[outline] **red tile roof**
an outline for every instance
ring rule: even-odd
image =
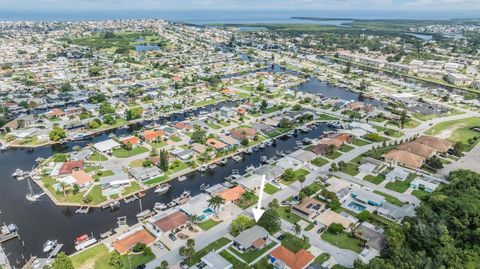
[[[184,129],[189,130],[193,129],[193,126],[190,125],[182,122],[177,122],[174,126],[175,128],[180,129]]]
[[[165,232],[171,231],[187,223],[189,219],[189,218],[185,213],[181,211],[177,211],[177,212],[171,214],[153,223],[158,227],[158,228]]]
[[[237,186],[223,191],[218,193],[218,195],[224,199],[226,201],[235,201],[241,198],[241,197],[245,191],[241,186],[237,185]]]
[[[124,144],[128,144],[129,141],[132,144],[130,145],[135,145],[139,143],[140,142],[140,138],[133,136],[132,137],[126,138],[122,140],[123,145]]]
[[[232,137],[238,140],[243,140],[241,139],[249,138],[253,137],[256,133],[256,130],[255,130],[251,128],[238,128],[230,131]]]
[[[78,169],[83,167],[84,163],[85,162],[81,160],[79,161],[71,161],[63,163],[59,171],[59,174],[63,175],[64,174],[71,174],[74,169]]]
[[[112,247],[120,254],[124,254],[134,247],[137,243],[142,243],[148,246],[148,245],[152,244],[155,240],[155,237],[148,232],[147,230],[143,229],[141,230],[123,238],[113,242]]]
[[[274,250],[270,253],[270,255],[282,261],[289,267],[292,269],[303,269],[313,261],[315,257],[309,252],[302,249],[295,253],[292,252],[286,248],[282,246],[280,246]]]
[[[145,130],[143,134],[145,140],[150,141],[162,136],[166,133],[165,132],[161,130],[156,131],[150,130]]]

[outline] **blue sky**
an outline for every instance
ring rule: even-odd
[[[296,9],[322,9],[375,10],[393,10],[397,9],[408,10],[416,10],[420,9],[429,10],[480,10],[480,0],[0,0],[0,9],[9,10],[76,10],[80,9],[113,10],[150,10],[155,9],[159,10],[206,9]]]

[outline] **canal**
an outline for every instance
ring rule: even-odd
[[[11,175],[16,168],[27,170],[31,169],[38,157],[46,158],[56,153],[71,151],[75,145],[84,147],[88,144],[108,139],[109,132],[105,132],[85,141],[70,142],[62,145],[57,145],[32,149],[11,149],[0,154],[0,209],[2,213],[0,217],[0,223],[14,223],[18,226],[21,240],[14,240],[7,242],[2,245],[9,256],[9,260],[13,266],[19,266],[32,255],[45,256],[42,252],[42,246],[48,239],[57,239],[64,244],[63,252],[74,253],[74,238],[83,234],[92,234],[98,238],[100,233],[116,228],[117,217],[127,216],[128,224],[131,225],[137,222],[135,215],[141,211],[138,200],[128,204],[122,203],[119,211],[111,212],[109,210],[93,209],[87,215],[75,214],[75,208],[63,207],[58,207],[46,197],[34,204],[25,200],[25,195],[28,191],[27,180],[17,181]],[[193,172],[187,175],[187,179],[181,182],[175,180],[171,182],[172,187],[168,192],[162,195],[157,195],[151,189],[142,200],[143,209],[151,209],[156,202],[169,202],[186,190],[190,190],[194,196],[200,193],[200,185],[204,183],[212,185],[220,183],[236,169],[242,174],[249,165],[259,166],[261,156],[274,157],[277,151],[285,151],[294,150],[296,143],[306,137],[317,138],[325,131],[325,125],[319,125],[307,133],[301,133],[290,138],[279,139],[276,147],[267,147],[247,156],[238,162],[230,159],[227,164],[205,173]],[[122,129],[114,131],[118,136],[131,131],[131,130]],[[20,243],[24,241],[25,247]]]

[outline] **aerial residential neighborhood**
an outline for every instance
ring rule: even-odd
[[[147,269],[185,268],[199,269],[438,268],[478,268],[480,216],[480,96],[480,20],[465,15],[452,15],[445,10],[423,11],[433,19],[403,17],[385,19],[386,14],[364,16],[362,8],[342,17],[321,13],[322,3],[309,3],[313,10],[296,13],[290,1],[278,1],[282,11],[271,11],[270,16],[242,13],[237,3],[218,2],[219,6],[233,8],[223,20],[219,10],[197,14],[168,12],[155,15],[129,10],[131,3],[119,3],[122,13],[84,13],[73,0],[65,1],[70,11],[59,14],[54,0],[44,1],[46,13],[17,15],[0,12],[0,247],[0,269]],[[16,2],[7,0],[9,10],[24,10]],[[85,5],[108,9],[104,0]],[[198,1],[185,1],[197,9]]]

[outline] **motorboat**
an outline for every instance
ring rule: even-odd
[[[43,251],[44,253],[48,253],[52,251],[58,244],[58,241],[56,240],[48,240],[43,246]]]
[[[182,182],[183,181],[187,179],[187,177],[185,176],[180,176],[179,178],[178,176],[178,181]]]
[[[200,190],[203,191],[209,188],[211,186],[209,184],[203,183],[200,185]]]
[[[303,144],[307,145],[312,144],[312,139],[308,138],[304,138],[302,141]]]
[[[226,165],[228,163],[228,159],[226,158],[225,158],[221,160],[220,159],[219,164],[224,165]]]
[[[251,165],[247,167],[246,167],[245,171],[248,172],[249,172],[255,169],[255,166]]]
[[[8,149],[8,145],[4,144],[3,143],[0,147],[0,151],[6,151]]]
[[[212,163],[208,165],[208,169],[212,170],[216,168],[218,166],[214,163]]]
[[[170,190],[171,185],[169,183],[166,183],[162,184],[158,186],[157,187],[154,192],[158,194],[162,194],[168,192],[169,188]]]
[[[266,144],[265,143],[261,143],[259,146],[260,149],[265,149],[266,148]]]
[[[15,177],[20,177],[24,175],[25,173],[24,171],[20,169],[16,169],[14,173],[12,173],[12,176]]]
[[[110,203],[109,206],[111,211],[114,211],[119,209],[120,207],[120,202],[118,201],[114,201]]]
[[[264,164],[266,164],[268,161],[268,157],[264,155],[262,156],[261,157],[260,162]]]
[[[199,167],[198,166],[197,171],[201,172],[205,172],[207,170],[207,166],[203,165]]]
[[[253,152],[252,148],[247,148],[245,151],[246,154],[252,154]]]
[[[158,211],[162,211],[168,208],[169,207],[165,204],[160,202],[156,202],[154,206],[154,210],[158,212]]]

